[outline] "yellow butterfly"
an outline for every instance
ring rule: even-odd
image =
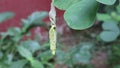
[[[56,30],[56,25],[52,24],[50,29],[49,32],[49,36],[50,44],[50,48],[52,52],[53,55],[55,55],[56,49],[56,35],[57,37]]]

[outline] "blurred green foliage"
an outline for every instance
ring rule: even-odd
[[[9,29],[5,32],[0,32],[0,68],[54,68],[55,66],[55,64],[59,64],[66,65],[70,68],[94,68],[94,66],[95,65],[91,64],[91,59],[93,59],[93,54],[97,51],[101,50],[104,48],[106,48],[107,54],[109,54],[107,62],[109,67],[112,68],[120,68],[120,61],[119,63],[120,55],[120,23],[120,5],[117,4],[117,7],[116,5],[115,1],[118,1],[116,0],[95,0],[90,1],[86,0],[85,1],[77,0],[76,1],[70,0],[68,5],[66,2],[68,0],[59,2],[58,0],[54,0],[54,5],[61,9],[66,10],[65,12],[65,16],[64,16],[67,21],[67,24],[74,29],[84,29],[90,27],[94,22],[96,14],[97,13],[97,17],[97,21],[101,21],[96,24],[100,26],[98,28],[102,27],[102,30],[95,30],[96,32],[98,31],[99,33],[93,33],[92,31],[86,30],[85,29],[86,33],[83,34],[82,38],[87,38],[87,41],[81,41],[80,39],[79,43],[67,50],[64,50],[64,46],[60,43],[58,41],[57,51],[56,56],[53,56],[50,51],[49,48],[49,42],[46,42],[42,44],[34,39],[29,38],[29,40],[23,40],[24,36],[30,34],[30,30],[35,27],[39,27],[38,26],[46,28],[48,31],[48,28],[46,24],[42,21],[48,14],[47,12],[35,12],[30,15],[27,19],[21,19],[22,25],[22,27],[21,28],[17,27],[15,27],[7,28]],[[14,15],[14,13],[10,12],[0,13],[0,21],[1,23],[13,17]],[[104,12],[100,13],[98,13],[97,12],[98,7],[98,2],[104,4],[105,4],[104,7]],[[82,19],[80,23],[79,21],[80,21],[79,17],[80,18]],[[88,5],[84,4],[86,3],[90,3]],[[113,9],[107,7],[114,7]],[[59,4],[63,2],[65,4]],[[105,6],[106,5],[111,5],[112,6]],[[94,49],[97,47],[98,50]],[[70,4],[76,4],[74,5],[70,6],[72,5]],[[86,35],[87,32],[88,33],[87,37]],[[105,9],[108,9],[107,12]],[[70,18],[73,17],[74,17],[74,19]],[[115,5],[113,5],[114,3],[115,3]],[[79,9],[77,8],[80,7]],[[81,16],[76,16],[79,15]]]
[[[117,0],[73,0],[75,1],[71,0],[52,0],[54,5],[55,6],[60,9],[63,10],[65,10],[64,17],[65,20],[68,26],[73,29],[80,30],[85,29],[90,27],[94,24],[97,12],[97,9],[100,7],[99,4],[109,5],[107,6],[113,5],[117,2],[119,1]]]
[[[101,41],[105,43],[111,43],[109,44],[108,44],[110,48],[109,49],[110,52],[108,52],[109,56],[108,59],[108,63],[111,67],[112,68],[120,68],[120,61],[119,63],[120,57],[120,52],[119,54],[120,50],[120,37],[119,39],[120,33],[120,4],[117,4],[117,6],[113,5],[114,6],[105,6],[106,9],[107,7],[106,13],[99,13],[97,14],[97,18],[98,20],[103,22],[102,25],[102,29],[103,29],[98,36],[100,42]],[[115,8],[110,8],[113,7]],[[109,11],[110,10],[112,11]]]
[[[10,19],[14,17],[14,13],[12,12],[3,12],[1,13],[0,14],[0,23],[1,23],[6,20]]]
[[[33,68],[54,68],[54,65],[57,61],[57,63],[61,64],[65,64],[72,68],[75,67],[75,68],[79,68],[79,66],[87,68],[90,67],[89,63],[92,57],[92,53],[90,52],[93,46],[93,44],[91,43],[86,43],[86,42],[79,44],[76,46],[72,48],[66,52],[62,50],[61,45],[60,43],[57,50],[57,54],[55,59],[53,55],[52,55],[49,49],[49,43],[47,42],[43,44],[41,44],[37,41],[35,39],[33,40],[31,39],[27,40],[23,40],[24,36],[28,34],[29,34],[31,29],[38,26],[42,26],[44,27],[47,25],[41,21],[41,20],[47,16],[47,12],[35,12],[28,16],[28,19],[22,19],[22,24],[23,24],[21,28],[17,27],[11,27],[5,32],[1,32],[0,47],[0,68]],[[7,19],[7,18],[8,17],[4,18]],[[81,64],[83,65],[78,65]],[[55,60],[56,58],[56,61]],[[52,60],[54,61],[51,61]]]
[[[43,48],[41,44],[40,46],[40,43],[31,39],[32,40],[21,40],[25,37],[24,36],[28,34],[32,28],[39,26],[43,26],[46,24],[42,22],[42,19],[46,17],[49,14],[46,12],[35,12],[29,16],[28,19],[22,19],[22,28],[18,27],[13,27],[9,28],[6,32],[1,32],[0,47],[0,68],[19,68],[17,67],[22,68],[44,68],[44,64],[46,64],[49,68],[52,67],[52,63],[47,62],[52,58],[54,57],[49,56],[45,58],[44,59],[48,58],[47,59],[45,63],[45,60],[43,64],[43,61],[40,59],[42,59],[39,55],[39,57],[33,55],[36,55],[36,52],[38,53],[37,55],[42,54],[40,55],[44,54],[44,52],[50,53],[49,50],[48,50],[41,52],[42,48]],[[13,13],[5,12],[6,13],[1,13],[0,17],[2,17],[2,18],[1,22],[13,16]],[[48,45],[47,47],[49,47]]]

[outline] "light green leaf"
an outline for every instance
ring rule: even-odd
[[[14,13],[12,12],[3,12],[1,13],[0,14],[0,23],[1,23],[6,20],[10,19],[14,17]]]
[[[118,28],[117,22],[113,21],[105,21],[102,25],[102,27],[103,29],[108,31],[112,31],[118,34],[116,35],[119,35],[120,31],[119,26]]]
[[[100,37],[103,41],[107,42],[111,42],[115,40],[116,40],[120,33],[120,30],[116,22],[112,21],[106,21],[102,24],[102,29],[103,27],[104,31],[100,33]]]
[[[82,1],[80,0],[54,0],[53,4],[58,8],[64,10],[68,9],[70,6],[76,3]]]
[[[115,32],[109,31],[104,31],[100,33],[100,37],[103,41],[108,42],[110,42],[116,40],[117,36]]]
[[[21,47],[22,46],[26,48],[33,53],[38,50],[40,49],[40,44],[39,43],[35,41],[29,40],[30,41],[25,41],[21,43]]]
[[[1,34],[3,38],[7,36],[7,35],[11,36],[15,36],[20,34],[21,32],[21,30],[17,27],[13,27],[15,28],[9,28],[7,32],[2,32]]]
[[[120,3],[116,8],[118,13],[120,13]]]
[[[36,26],[44,26],[46,24],[42,22],[42,19],[46,17],[48,14],[47,12],[37,12],[39,11],[32,13],[29,17],[28,15],[28,19],[22,19],[21,22],[22,20],[23,32],[28,32],[29,30],[30,29]]]
[[[119,23],[120,21],[120,17],[119,13],[113,12],[111,12],[111,17],[116,21]]]
[[[13,60],[13,56],[15,55],[12,54],[8,54],[7,56],[7,60],[5,61],[7,64],[11,64],[12,60]]]
[[[64,15],[65,20],[70,28],[80,30],[85,29],[91,27],[94,23],[95,19],[98,6],[98,3],[94,0],[83,0],[73,5],[69,8],[67,9]]]
[[[24,66],[27,62],[27,60],[17,60],[19,61],[14,61],[10,66],[9,68],[23,68]]]
[[[106,14],[97,13],[97,19],[101,21],[105,21],[110,20],[112,19],[110,15]]]
[[[37,12],[39,11],[32,13],[28,18],[29,22],[32,22],[39,21],[46,17],[48,14],[47,12]]]
[[[18,46],[17,49],[19,53],[22,57],[24,57],[29,60],[32,60],[33,58],[32,53],[27,49],[22,46]]]
[[[37,60],[32,60],[31,63],[32,67],[35,68],[44,68],[43,64]]]
[[[103,4],[108,5],[112,5],[117,1],[115,0],[95,0]]]

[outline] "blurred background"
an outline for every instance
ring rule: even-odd
[[[57,46],[56,55],[54,56],[52,55],[50,50],[49,47],[49,41],[48,34],[50,27],[50,21],[48,17],[48,13],[50,9],[50,6],[51,0],[0,0],[0,68],[120,68],[120,39],[120,5],[118,5],[118,0],[114,5],[110,6],[106,6],[102,4],[100,4],[100,5],[95,23],[93,26],[87,29],[83,30],[74,30],[68,27],[63,17],[64,11],[57,9]]]

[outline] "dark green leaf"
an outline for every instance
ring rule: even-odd
[[[115,65],[114,68],[120,68],[120,65]]]
[[[56,54],[57,56],[57,61],[61,64],[66,64],[70,66],[73,64],[79,64],[77,63],[88,64],[89,63],[92,57],[91,50],[93,46],[93,44],[88,42],[84,42],[86,43],[82,43],[70,49],[66,54],[62,51],[61,50],[57,50]]]
[[[13,62],[10,66],[9,68],[24,68],[24,66],[27,62],[27,60],[20,60]]]
[[[44,52],[40,54],[40,59],[41,57],[42,62],[48,62],[51,58],[52,60],[53,56],[50,51],[45,51],[47,52]]]
[[[92,55],[90,51],[93,46],[93,44],[91,43],[81,43],[79,47],[77,47],[77,49],[75,53],[73,55],[72,60],[74,64],[80,63],[84,64],[88,64],[89,63],[91,58],[92,58]]]
[[[82,1],[80,0],[54,0],[53,4],[58,8],[64,10],[68,9],[70,6],[76,3]]]
[[[108,5],[112,5],[117,1],[115,0],[95,0],[103,4]]]
[[[66,62],[64,61],[67,61],[69,57],[70,56],[66,56],[65,52],[60,50],[58,50],[56,51],[57,59],[58,63],[62,64]]]
[[[0,68],[9,68],[7,67],[9,66],[4,63],[2,62],[4,61],[0,62]]]
[[[3,57],[3,53],[4,52],[0,51],[0,59]]]
[[[98,3],[94,0],[83,0],[73,5],[69,8],[67,9],[64,15],[65,21],[67,22],[68,26],[72,28],[73,29],[81,30],[84,29],[88,28],[94,24],[95,19],[98,6]]]

